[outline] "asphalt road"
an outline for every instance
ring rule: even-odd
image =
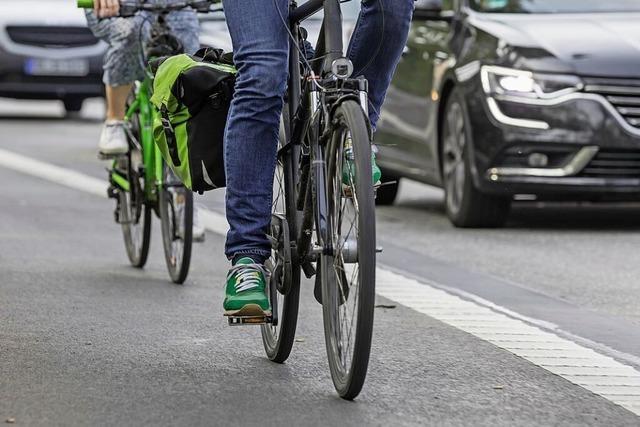
[[[294,352],[286,365],[274,365],[264,358],[258,328],[228,328],[221,315],[224,276],[228,265],[222,255],[223,237],[208,232],[206,244],[196,247],[190,277],[183,287],[168,282],[156,226],[149,263],[143,272],[128,267],[118,227],[112,223],[113,202],[0,166],[0,422],[13,418],[18,425],[330,425],[564,425],[639,426],[640,417],[530,362],[452,326],[380,297],[378,302],[394,309],[377,308],[375,337],[369,374],[363,393],[355,402],[343,402],[334,395],[324,351],[320,306],[313,300],[311,283],[304,284],[300,325]],[[379,263],[453,292],[468,293],[542,323],[558,325],[573,341],[606,353],[638,369],[640,317],[640,268],[638,258],[640,209],[634,206],[518,205],[507,228],[499,230],[457,230],[450,226],[442,212],[440,191],[414,183],[403,183],[398,205],[378,210],[379,237],[385,249]],[[80,118],[64,119],[55,104],[0,102],[0,148],[99,178],[107,176],[95,155],[100,113],[97,103],[88,106]],[[200,205],[222,213],[223,193],[213,193],[199,199]]]

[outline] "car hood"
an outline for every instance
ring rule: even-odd
[[[498,39],[498,47],[497,52],[500,62],[507,62],[511,65],[536,71],[559,72],[568,72],[586,76],[640,77],[640,13],[600,13],[596,14],[475,14],[470,19],[471,24],[478,29],[490,34]]]
[[[7,25],[50,25],[54,26],[63,25],[83,26],[86,25],[86,21],[83,10],[77,8],[75,0],[2,0],[0,3],[0,25],[3,27]]]

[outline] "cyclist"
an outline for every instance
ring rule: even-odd
[[[227,183],[226,210],[229,225],[225,253],[232,263],[226,281],[225,315],[261,316],[270,312],[263,264],[270,255],[271,247],[266,235],[271,219],[272,196],[280,118],[286,86],[289,36],[281,17],[287,15],[289,0],[222,0],[234,50],[234,59],[238,72],[234,98],[231,107],[225,137],[225,155]],[[414,0],[362,0],[362,9],[348,51],[348,56],[354,64],[354,76],[364,75],[370,83],[370,121],[374,128],[389,84],[407,40]],[[381,175],[374,165],[374,180]]]
[[[134,82],[144,78],[144,71],[141,59],[143,54],[142,49],[144,37],[148,37],[148,27],[143,24],[151,17],[145,13],[138,13],[135,17],[129,18],[114,17],[119,13],[119,0],[94,0],[94,9],[85,11],[88,25],[95,36],[106,42],[108,46],[104,59],[104,69],[103,80],[105,84],[107,110],[105,123],[102,130],[99,142],[99,151],[102,155],[111,156],[127,153],[128,143],[123,125],[127,98]],[[172,31],[180,41],[186,53],[195,53],[199,48],[199,24],[195,10],[172,11],[167,17],[167,21]],[[199,223],[196,209],[194,209],[193,241],[204,241],[205,230]],[[164,4],[179,3],[181,0],[151,0],[150,2],[163,2]]]
[[[225,163],[227,179],[226,210],[230,229],[227,236],[225,252],[232,265],[226,278],[226,297],[223,305],[226,315],[238,314],[260,316],[271,311],[267,296],[264,265],[272,250],[266,234],[270,224],[273,185],[280,118],[287,81],[289,35],[282,19],[287,13],[290,0],[223,0],[224,9],[233,44],[235,64],[238,72],[235,90],[225,134]],[[406,42],[413,10],[413,0],[362,0],[362,9],[347,53],[354,65],[354,76],[364,75],[370,82],[370,122],[375,129],[386,92]],[[95,0],[98,13],[108,17],[117,14],[118,8],[117,0]],[[127,28],[133,24],[114,24],[115,28],[104,32],[119,34],[119,25]],[[126,81],[113,81],[108,75],[104,82],[113,85],[124,85]],[[107,62],[107,69],[119,69],[116,59]],[[111,119],[120,120],[124,114],[112,114]],[[118,101],[124,101],[127,91],[123,91]],[[375,165],[374,176],[380,177],[379,171]],[[127,42],[119,41],[118,46],[127,46]]]

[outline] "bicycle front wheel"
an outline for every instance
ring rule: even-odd
[[[186,279],[190,265],[192,245],[193,219],[193,193],[183,185],[166,164],[163,167],[162,185],[158,188],[159,198],[159,210],[161,223],[162,235],[166,264],[172,281],[177,284],[182,284]]]
[[[355,398],[362,389],[367,371],[372,337],[375,295],[376,242],[374,192],[372,180],[371,145],[364,112],[356,101],[345,101],[335,110],[334,119],[335,127],[330,144],[326,150],[327,174],[326,179],[328,236],[323,236],[324,243],[334,249],[320,256],[320,261],[325,339],[331,373],[335,387],[341,397],[349,400]]]

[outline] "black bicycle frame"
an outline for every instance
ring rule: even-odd
[[[322,78],[331,73],[331,68],[334,61],[343,57],[342,16],[339,0],[310,0],[300,6],[291,0],[289,12],[289,26],[293,39],[290,44],[288,100],[289,104],[289,119],[288,140],[284,150],[290,150],[291,168],[288,172],[293,177],[297,176],[300,168],[299,162],[303,139],[308,132],[312,133],[310,146],[306,147],[309,151],[304,159],[314,161],[302,165],[301,181],[299,188],[300,192],[294,208],[302,212],[301,223],[291,225],[296,229],[301,231],[296,240],[295,251],[298,261],[309,278],[313,274],[308,257],[311,246],[311,233],[314,218],[317,225],[316,233],[324,247],[322,251],[331,250],[327,239],[330,234],[327,218],[327,210],[325,168],[323,149],[318,142],[320,135],[311,121],[316,111],[310,111],[309,106],[316,107],[319,93],[311,77],[301,88],[300,51],[300,22],[323,9],[324,16],[313,62],[313,71],[316,78]],[[306,102],[307,96],[312,101]]]
[[[291,1],[289,13],[289,25],[293,38],[290,48],[290,78],[289,95],[291,124],[299,106],[301,90],[300,86],[299,51],[299,31],[300,23],[324,8],[324,16],[318,41],[316,46],[313,71],[316,75],[321,76],[330,72],[333,61],[343,56],[342,22],[342,14],[340,6],[340,0],[310,0],[298,7],[295,1]]]

